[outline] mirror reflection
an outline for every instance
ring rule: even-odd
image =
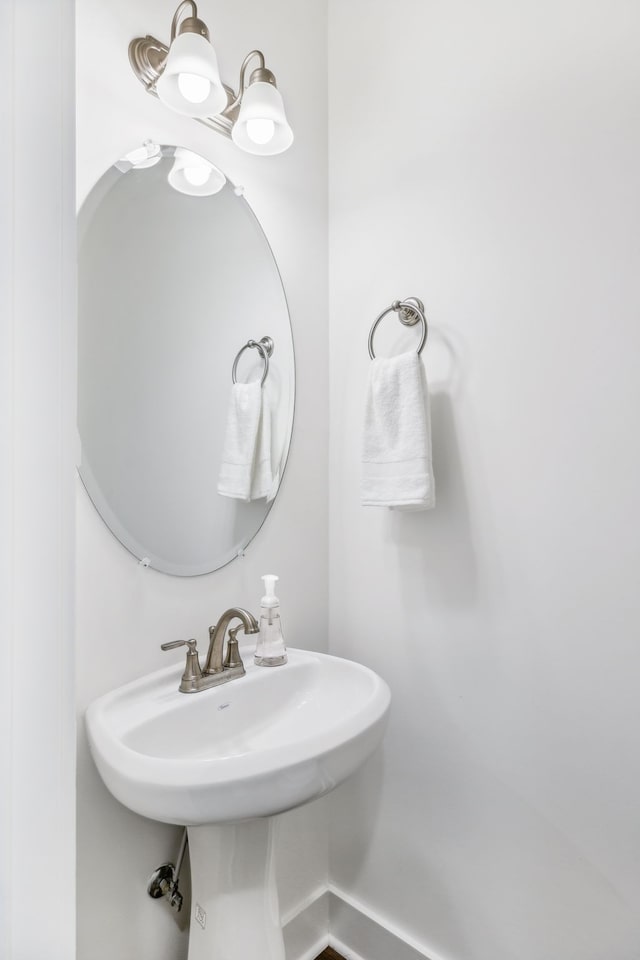
[[[78,418],[82,450],[80,474],[91,499],[111,531],[139,559],[162,572],[187,576],[211,572],[233,559],[253,538],[265,519],[279,488],[291,438],[294,396],[294,360],[291,327],[281,279],[266,237],[247,202],[216,167],[184,148],[144,145],[105,173],[85,202],[79,216],[79,375]]]

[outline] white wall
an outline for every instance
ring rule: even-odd
[[[245,195],[261,222],[280,267],[292,317],[298,373],[294,437],[285,478],[269,519],[243,559],[208,577],[174,578],[141,568],[104,527],[78,483],[77,503],[78,631],[78,707],[81,714],[94,696],[167,663],[159,644],[184,636],[205,638],[207,627],[224,608],[237,603],[255,611],[261,595],[261,574],[274,570],[280,575],[282,610],[289,644],[318,650],[326,646],[327,517],[326,466],[327,462],[326,115],[326,11],[323,4],[279,0],[267,6],[248,0],[225,4],[199,3],[200,14],[210,27],[224,79],[235,86],[242,57],[256,46],[264,50],[284,95],[297,140],[289,152],[278,158],[252,158],[198,124],[170,112],[145,92],[128,67],[127,46],[132,37],[151,33],[167,41],[174,4],[149,0],[78,0],[78,198],[80,203],[104,170],[124,153],[147,138],[183,145],[206,155],[246,189]],[[186,952],[186,940],[167,906],[150,900],[145,893],[148,874],[163,861],[176,855],[179,831],[133,816],[109,796],[92,767],[81,723],[78,774],[78,957],[96,960],[153,956],[173,960]],[[288,912],[326,878],[326,838],[321,803],[286,816],[279,853],[281,908]]]
[[[392,720],[383,755],[333,797],[331,870],[334,883],[430,950],[452,960],[632,959],[640,948],[640,891],[638,649],[640,543],[637,506],[640,319],[638,260],[640,250],[639,5],[626,0],[514,2],[329,0],[331,373],[330,635],[332,651],[370,664],[389,680],[393,693]],[[358,505],[360,423],[368,364],[366,341],[371,320],[391,301],[410,294],[425,299],[432,335],[424,357],[431,382],[437,505],[433,513],[403,515]]]
[[[74,353],[75,349],[74,270],[75,231],[74,202],[73,4],[68,0],[1,0],[0,5],[0,111],[3,141],[0,151],[0,731],[0,957],[10,960],[67,960],[74,955],[74,786],[73,633]]]

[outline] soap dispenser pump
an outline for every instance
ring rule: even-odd
[[[280,610],[280,603],[274,592],[276,582],[279,578],[275,575],[264,575],[262,579],[265,585],[265,594],[261,599],[260,627],[254,660],[257,665],[264,666],[278,666],[287,663],[287,654],[281,627]]]

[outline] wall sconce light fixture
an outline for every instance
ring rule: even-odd
[[[151,36],[133,39],[129,46],[129,58],[133,71],[149,93],[158,97],[165,105],[182,114],[190,116],[233,141],[246,152],[263,155],[273,155],[285,151],[293,142],[293,133],[287,121],[282,100],[273,73],[266,68],[264,54],[258,50],[251,51],[245,58],[241,67],[238,93],[221,81],[215,51],[209,39],[209,29],[199,17],[194,0],[182,0],[173,17],[169,47]],[[258,65],[247,76],[249,64],[255,59]],[[182,17],[189,7],[189,16]]]

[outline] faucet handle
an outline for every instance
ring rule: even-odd
[[[182,646],[186,646],[189,648],[187,654],[185,667],[179,688],[181,692],[196,692],[199,684],[202,678],[202,673],[199,661],[197,649],[197,641],[195,639],[171,641],[160,645],[163,651],[175,649]]]
[[[161,650],[166,651],[180,647],[185,645],[189,646],[190,653],[196,652],[197,648],[197,642],[194,638],[189,640],[180,640],[172,641],[161,644]]]
[[[234,628],[230,628],[227,643],[227,650],[223,665],[226,668],[231,668],[238,667],[242,668],[242,672],[244,672],[244,665],[239,650],[237,637],[237,633],[243,628],[243,624],[239,624]]]

